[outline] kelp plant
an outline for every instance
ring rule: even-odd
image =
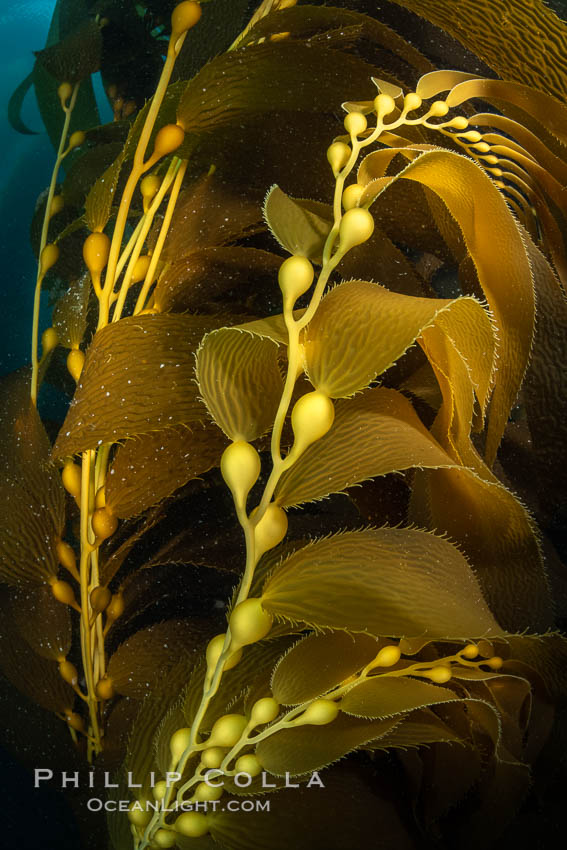
[[[62,115],[56,164],[42,211],[30,368],[5,378],[2,402],[5,514],[2,520],[3,671],[21,691],[68,726],[75,754],[116,774],[115,794],[128,801],[127,814],[112,810],[107,824],[113,848],[263,848],[488,846],[526,826],[542,771],[558,770],[553,754],[562,733],[565,642],[556,625],[563,612],[555,533],[557,424],[565,411],[560,372],[565,332],[567,123],[564,89],[542,83],[537,57],[519,70],[498,41],[498,78],[438,69],[410,43],[379,20],[354,10],[264,0],[238,37],[195,73],[186,55],[200,29],[227,12],[222,0],[203,6],[188,0],[172,9],[164,64],[152,97],[134,118],[116,107],[113,125],[69,131],[82,82],[96,69],[102,29],[113,26],[112,4],[101,4],[87,26],[37,56],[56,84]],[[70,375],[77,386],[52,447],[37,410],[42,381],[68,390]],[[467,2],[459,39],[490,65],[497,36],[478,16],[485,4]],[[56,295],[52,324],[38,341],[40,290],[47,283]],[[536,3],[551,43],[567,42],[565,25]],[[447,4],[398,3],[436,22]],[[534,442],[526,475],[514,460],[521,436]],[[523,3],[506,3],[514,35],[521,29]],[[61,162],[74,156],[61,187],[57,182]],[[337,106],[347,112],[338,131]]]

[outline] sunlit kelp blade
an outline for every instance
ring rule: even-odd
[[[294,465],[282,475],[275,492],[275,500],[283,506],[291,506],[323,497],[370,478],[413,467],[436,467],[453,465],[454,461],[442,450],[423,425],[407,399],[395,390],[375,388],[351,399],[337,402],[334,425],[328,434],[308,448]]]
[[[501,195],[492,182],[474,162],[448,151],[431,151],[424,154],[405,168],[397,178],[414,180],[434,191],[441,199],[461,228],[470,255],[474,262],[479,279],[495,319],[499,338],[499,368],[496,374],[487,432],[486,455],[489,463],[493,462],[511,407],[514,402],[526,369],[533,336],[535,308],[532,274],[521,234]],[[373,178],[374,154],[370,154],[361,165],[357,179],[366,186]]]
[[[115,689],[126,696],[140,699],[146,696],[155,684],[177,661],[177,656],[173,649],[181,650],[189,655],[204,645],[208,635],[212,636],[211,625],[205,620],[196,618],[189,620],[167,620],[136,632],[124,641],[112,655],[108,665],[108,675],[112,680]]]
[[[220,310],[223,306],[219,298],[228,290],[235,291],[240,299],[242,292],[248,293],[252,287],[254,292],[262,292],[272,286],[282,259],[277,255],[261,249],[242,247],[225,247],[221,246],[198,249],[167,265],[159,277],[153,293],[153,306],[161,312],[183,312],[187,310],[211,312],[211,304],[217,302]]]
[[[338,534],[315,542],[297,551],[281,564],[267,580],[262,595],[262,604],[270,614],[296,622],[301,620],[313,626],[365,631],[378,635],[409,637],[425,635],[430,639],[458,639],[502,632],[483,599],[478,582],[463,555],[447,541],[424,532],[411,529],[395,529],[383,528]]]
[[[302,44],[282,42],[278,44],[262,44],[219,56],[206,65],[187,86],[177,108],[177,119],[189,135],[234,123],[247,114],[280,110],[293,110],[313,112],[334,111],[337,102],[367,94],[372,97],[373,86],[370,80],[373,70],[370,65],[355,57],[341,52]],[[271,86],[264,85],[268,78]]]
[[[347,397],[367,387],[376,377],[391,366],[412,346],[427,327],[439,322],[447,333],[463,338],[471,328],[477,329],[480,337],[476,342],[469,337],[467,349],[463,353],[471,363],[473,381],[476,373],[479,377],[475,382],[485,398],[493,368],[494,337],[488,314],[475,299],[468,297],[453,300],[411,297],[391,292],[380,285],[363,281],[351,281],[337,286],[324,298],[318,311],[305,333],[306,368],[309,378],[315,387],[336,398]],[[489,347],[484,349],[489,356],[479,357],[483,344]]]
[[[272,424],[277,410],[283,387],[283,383],[277,360],[278,347],[270,340],[236,328],[223,328],[206,335],[196,355],[196,375],[201,395],[213,419],[230,439],[251,441],[265,433]]]
[[[62,533],[64,522],[64,494],[58,470],[48,465],[50,449],[49,441],[37,412],[29,397],[29,372],[24,370],[2,378],[0,420],[3,436],[0,452],[0,486],[2,490],[2,511],[0,517],[0,576],[4,582],[15,585],[28,582],[39,584],[58,571],[55,546]]]
[[[364,634],[349,634],[343,631],[337,631],[326,634],[311,634],[299,641],[279,662],[274,671],[272,678],[272,689],[274,697],[281,703],[289,705],[302,703],[320,696],[359,670],[375,657],[381,645],[373,636]]]
[[[329,724],[321,726],[305,726],[294,729],[285,729],[277,732],[258,744],[256,751],[261,762],[266,770],[277,775],[299,775],[321,769],[368,742],[390,731],[398,722],[397,718],[384,720],[357,718],[340,713],[338,717]]]
[[[226,442],[219,430],[210,423],[196,423],[190,427],[184,425],[164,429],[130,439],[119,447],[110,467],[105,490],[106,502],[116,516],[123,518],[135,516],[164,499],[190,480],[202,474],[218,463]]]
[[[395,68],[397,75],[403,76],[409,82],[411,75],[416,71],[420,73],[431,64],[422,54],[402,37],[380,21],[353,10],[341,9],[331,6],[319,8],[314,6],[294,6],[287,9],[283,8],[276,13],[263,19],[256,24],[242,42],[242,46],[257,42],[257,40],[273,34],[286,33],[288,40],[305,39],[308,44],[339,48],[344,44],[348,46],[354,40],[363,39],[379,45],[392,53],[388,60],[388,65]]]
[[[6,628],[15,627],[21,637],[42,657],[56,661],[66,656],[71,646],[71,622],[69,607],[56,600],[48,585],[28,586],[11,592],[6,609],[4,622]]]
[[[398,677],[376,676],[353,687],[341,700],[341,710],[350,715],[368,718],[382,718],[393,717],[415,709],[457,700],[458,696],[454,691],[416,679]]]
[[[500,76],[518,80],[564,100],[567,87],[567,33],[565,25],[541,0],[533,0],[528,4],[520,0],[495,0],[479,2],[472,0],[461,0],[458,15],[448,16],[445,0],[393,0],[397,3],[421,15],[451,34],[492,67]],[[532,38],[535,31],[538,35],[537,39]]]
[[[162,315],[146,315],[127,318],[103,329],[97,333],[88,351],[82,375],[71,407],[62,427],[53,450],[54,456],[61,457],[137,434],[147,433],[153,430],[203,420],[204,407],[197,397],[197,388],[194,382],[194,352],[203,334],[216,323],[209,317]]]
[[[327,205],[291,198],[284,193],[278,186],[273,186],[266,197],[264,204],[264,216],[271,231],[282,247],[290,253],[307,257],[317,262],[321,261],[324,246],[332,226],[332,209]]]

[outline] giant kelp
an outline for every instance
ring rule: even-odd
[[[185,58],[195,33],[225,5],[182,2],[158,31],[168,52],[153,97],[129,121],[72,132],[71,122],[92,47],[112,21],[104,11],[38,56],[39,67],[56,77],[60,105],[58,153],[39,238],[31,369],[3,380],[5,514],[2,519],[3,671],[19,690],[68,725],[75,748],[89,762],[115,770],[120,796],[130,800],[128,815],[112,813],[108,826],[113,847],[358,847],[473,846],[494,844],[531,802],[530,787],[562,731],[565,643],[557,628],[563,610],[553,552],[555,502],[510,462],[509,442],[520,432],[535,442],[534,461],[546,476],[563,400],[554,388],[564,343],[566,107],[556,99],[556,81],[540,84],[542,61],[520,74],[504,52],[496,79],[436,68],[402,35],[360,11],[266,0],[199,71]],[[52,447],[36,410],[43,381],[66,388],[77,383]],[[477,5],[467,4],[459,38],[491,64],[497,39]],[[59,289],[65,286],[39,353],[37,303],[44,284]],[[62,187],[57,184],[59,166],[74,155]],[[554,39],[564,38],[564,24],[553,18]]]

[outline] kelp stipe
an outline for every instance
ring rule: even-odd
[[[534,399],[548,392],[540,363],[558,346],[540,309],[535,339],[536,302],[556,305],[558,322],[563,314],[563,207],[565,108],[526,85],[433,70],[405,42],[369,17],[333,8],[290,7],[270,15],[265,2],[251,27],[188,83],[164,84],[129,129],[127,141],[84,198],[85,212],[54,238],[64,261],[77,234],[85,267],[56,308],[51,339],[76,353],[78,388],[51,455],[62,463],[62,488],[25,379],[7,381],[4,462],[11,501],[20,508],[19,529],[7,517],[2,577],[15,588],[5,597],[11,638],[2,662],[12,681],[66,721],[82,754],[106,766],[120,762],[119,735],[130,734],[117,797],[130,798],[129,820],[117,811],[108,821],[114,847],[330,847],[419,847],[419,828],[461,847],[497,840],[530,790],[530,766],[541,758],[562,693],[563,638],[547,631],[553,623],[538,534],[530,512],[509,488],[510,467],[492,466],[523,378]],[[283,128],[293,115],[306,132],[294,139],[291,168],[283,150],[266,162],[247,161],[243,187],[230,170],[239,168],[235,123],[249,124],[258,151],[266,114],[277,117],[269,76],[280,83]],[[403,58],[422,75],[415,88],[341,51],[352,27]],[[350,80],[344,128],[322,156],[315,114],[336,108],[344,76]],[[195,605],[196,590],[222,598],[238,575],[226,623]],[[446,258],[459,267],[458,291],[445,298],[434,270]],[[79,608],[86,694],[79,680],[79,652],[71,644],[69,607]],[[345,491],[360,514],[333,516],[333,501],[309,505]],[[274,254],[274,241],[261,236],[260,196],[266,224],[289,258]],[[333,175],[333,203],[293,198],[280,189],[327,199]],[[473,113],[472,99],[497,105],[499,113]],[[388,487],[403,476],[402,512]],[[180,30],[173,21],[170,52],[177,53]],[[197,20],[196,3],[174,13]],[[310,126],[301,123],[301,111],[313,109]],[[270,812],[255,810],[254,801],[271,802]],[[541,123],[554,104],[553,128]],[[398,753],[396,770],[381,753]]]

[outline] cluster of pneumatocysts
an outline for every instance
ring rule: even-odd
[[[197,743],[190,727],[177,729],[169,740],[170,756],[169,775],[177,778],[182,772],[189,755],[199,754],[199,762],[192,779],[178,790],[176,804],[171,803],[175,783],[164,780],[157,782],[151,792],[156,802],[167,801],[169,811],[179,810],[181,805],[219,800],[225,791],[222,777],[246,777],[243,781],[248,784],[264,770],[257,753],[243,751],[278,731],[307,725],[318,726],[329,724],[339,715],[342,697],[353,687],[370,677],[409,676],[428,679],[435,684],[442,685],[449,681],[457,667],[487,667],[493,671],[499,671],[503,665],[502,657],[490,655],[491,648],[481,650],[477,644],[470,643],[453,655],[433,661],[401,665],[402,652],[398,644],[392,643],[381,648],[373,659],[357,674],[351,676],[328,694],[283,713],[279,704],[273,697],[261,697],[252,706],[248,714],[228,713],[217,719],[205,739]],[[172,824],[161,825],[151,836],[150,847],[174,847],[177,836],[197,838],[209,833],[211,822],[208,814],[193,810],[180,812]],[[244,645],[264,635],[269,625],[261,611],[259,600],[250,599],[245,607],[235,608],[231,620],[231,626]],[[135,801],[130,805],[129,818],[135,835],[150,824],[155,807],[144,801]],[[216,664],[223,645],[215,638],[210,643],[207,652],[207,663]]]

